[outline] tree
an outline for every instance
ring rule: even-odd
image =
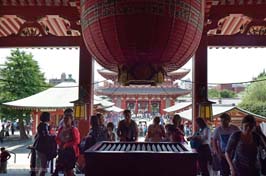
[[[1,99],[1,103],[6,102],[12,101],[30,96],[39,92],[45,89],[47,85],[45,82],[44,74],[40,70],[37,61],[33,60],[33,55],[30,53],[28,54],[23,51],[17,49],[11,51],[11,56],[6,57],[6,61],[4,67],[0,71],[1,85],[0,83]],[[25,132],[24,121],[26,117],[29,117],[31,111],[27,110],[21,110],[11,109],[5,106],[1,106],[1,115],[7,118],[19,119],[20,137],[23,139],[28,138]]]
[[[236,93],[232,91],[228,90],[223,90],[219,92],[221,93],[220,94],[221,98],[235,98],[236,97]]]
[[[259,115],[266,116],[266,78],[265,71],[263,71],[263,72],[259,74],[257,78],[256,77],[255,82],[253,82],[246,88],[242,101],[239,105],[242,108],[249,111]]]
[[[237,96],[236,93],[235,93],[232,91],[228,90],[224,90],[220,91],[215,89],[209,89],[208,92],[208,97],[211,98],[235,98]]]
[[[220,98],[220,92],[218,90],[214,89],[209,89],[208,92],[208,97],[211,98]]]

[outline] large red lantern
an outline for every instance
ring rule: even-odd
[[[140,83],[155,83],[162,82],[166,72],[174,71],[182,66],[191,58],[198,46],[203,28],[203,4],[201,0],[83,0],[81,3],[81,22],[84,40],[90,52],[101,65],[106,68],[114,71],[118,71],[119,75],[119,81],[125,84]]]

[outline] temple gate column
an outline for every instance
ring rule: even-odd
[[[79,98],[77,102],[76,100],[76,103],[80,103],[81,107],[80,110],[80,114],[84,115],[80,116],[79,123],[79,128],[81,135],[82,136],[86,135],[89,129],[90,125],[89,120],[90,122],[90,117],[93,113],[94,87],[94,60],[93,60],[91,55],[87,49],[82,39],[80,46],[80,52],[79,61],[80,59],[79,66]]]
[[[83,41],[82,40],[80,47],[80,54],[79,73],[79,100],[83,100],[86,106],[85,111],[85,115],[84,119],[89,121],[89,117],[92,115],[93,111],[94,88],[94,65],[94,61],[92,58]]]
[[[193,76],[192,81],[193,81],[192,92],[192,118],[193,132],[194,132],[196,128],[195,123],[195,119],[200,116],[199,115],[199,104],[202,99],[205,96],[207,96],[208,86],[207,75],[208,77],[207,70],[207,49],[208,51],[207,42],[207,32],[203,31],[202,37],[198,48],[193,58],[193,62],[192,65],[193,73],[192,71]]]

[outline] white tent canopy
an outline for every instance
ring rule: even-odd
[[[217,106],[213,105],[212,110],[213,108],[213,116],[226,112],[234,108],[236,106]],[[182,118],[192,121],[192,109],[188,109],[190,110],[181,111],[183,112],[178,113]]]
[[[182,103],[177,103],[174,105],[170,107],[163,109],[165,112],[174,112],[187,107],[190,106],[191,106],[191,102],[180,102]]]
[[[115,112],[121,112],[124,110],[120,108],[115,106],[113,106],[111,107],[105,108],[106,111]]]
[[[2,103],[5,105],[18,108],[30,108],[28,109],[37,108],[62,108],[73,107],[73,103],[69,103],[71,102],[78,99],[78,87],[77,83],[69,82],[64,82],[59,84],[54,87],[48,89],[41,92],[25,98],[5,103]]]
[[[59,84],[54,87],[48,89],[41,92],[25,98],[9,102],[2,104],[4,105],[16,108],[35,109],[35,108],[46,109],[53,109],[62,108],[73,107],[75,103],[70,103],[78,99],[78,85],[77,83],[69,82],[64,82]],[[100,105],[105,108],[107,108],[111,107],[115,104],[113,103],[103,99],[102,98],[95,95],[94,96],[94,105]]]

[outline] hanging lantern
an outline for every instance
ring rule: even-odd
[[[76,119],[84,119],[85,117],[85,103],[82,103],[78,101],[77,101],[75,102],[74,103],[74,115]]]
[[[211,101],[210,101],[206,99],[206,100],[200,102],[199,105],[199,117],[201,117],[207,120],[212,121],[213,112],[212,109],[212,104],[216,103]]]
[[[110,70],[118,72],[118,82],[125,84],[152,84],[161,83],[164,79],[165,73],[176,70],[185,64],[191,58],[198,46],[203,28],[203,5],[204,1],[186,0],[159,1],[157,0],[129,0],[125,1],[115,0],[110,1],[102,0],[93,0],[87,1],[83,0],[81,3],[81,22],[83,37],[86,45],[92,55],[94,55],[99,64]]]

